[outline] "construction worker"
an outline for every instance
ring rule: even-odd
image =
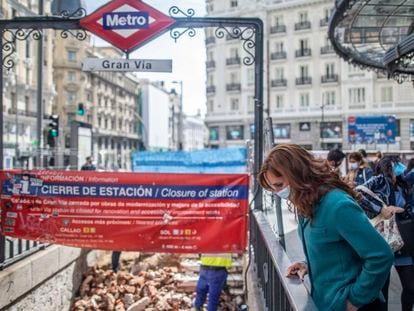
[[[197,311],[200,311],[206,299],[208,292],[208,311],[217,311],[218,309],[220,295],[227,281],[228,271],[232,266],[232,261],[231,254],[201,254],[201,263],[199,279],[197,284],[195,306]]]

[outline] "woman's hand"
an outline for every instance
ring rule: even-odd
[[[402,208],[390,205],[388,206],[386,206],[381,209],[381,215],[386,219],[390,219],[394,214],[399,213],[403,213],[405,210]]]
[[[295,262],[295,263],[289,266],[287,270],[286,277],[290,278],[295,277],[299,277],[303,282],[304,278],[304,277],[308,272],[307,264],[303,262]]]
[[[346,304],[346,311],[357,311],[358,309],[357,307],[352,304],[348,299],[346,302],[347,306]]]

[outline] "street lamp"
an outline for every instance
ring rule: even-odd
[[[179,118],[178,123],[178,135],[177,133],[178,139],[178,150],[182,150],[183,148],[183,140],[182,142],[183,136],[183,81],[181,80],[177,81],[172,81],[173,84],[179,84],[180,86],[180,95],[179,110],[178,114]]]
[[[324,135],[323,131],[324,119],[324,112],[325,104],[323,104],[320,106],[321,112],[321,119],[320,128],[321,146],[321,150],[324,150]]]

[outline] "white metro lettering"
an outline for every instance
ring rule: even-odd
[[[107,30],[116,29],[133,29],[148,28],[149,21],[149,17],[148,12],[114,12],[112,13],[107,13],[103,15],[103,28]]]

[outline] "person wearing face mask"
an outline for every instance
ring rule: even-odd
[[[327,155],[327,159],[328,163],[333,171],[337,172],[341,177],[342,174],[340,168],[341,165],[346,156],[341,150],[337,149],[333,149],[329,151]]]
[[[414,194],[409,184],[404,180],[403,175],[406,170],[405,166],[397,156],[384,156],[378,163],[376,167],[375,176],[362,185],[366,187],[376,194],[386,205],[383,207],[363,194],[361,205],[370,219],[380,214],[387,218],[391,218],[394,213],[401,213],[408,209],[414,212]],[[401,299],[402,311],[412,311],[414,306],[414,254],[403,248],[394,254],[395,257],[394,264],[400,279],[402,287]],[[383,290],[385,297],[388,291],[388,281]]]
[[[358,203],[360,195],[345,183],[330,167],[326,160],[316,158],[310,153],[298,145],[290,144],[279,144],[271,150],[265,159],[258,177],[258,181],[263,188],[276,194],[282,198],[287,199],[293,204],[299,215],[299,222],[298,229],[307,263],[301,262],[294,263],[287,269],[287,277],[299,277],[303,280],[304,275],[308,274],[312,288],[311,295],[319,310],[328,311],[380,310],[384,298],[380,292],[389,274],[393,259],[393,253],[386,242],[370,223]]]
[[[373,171],[367,164],[364,160],[363,156],[358,152],[352,152],[348,157],[349,166],[349,170],[345,178],[346,183],[352,188],[362,184],[369,180],[373,175]]]

